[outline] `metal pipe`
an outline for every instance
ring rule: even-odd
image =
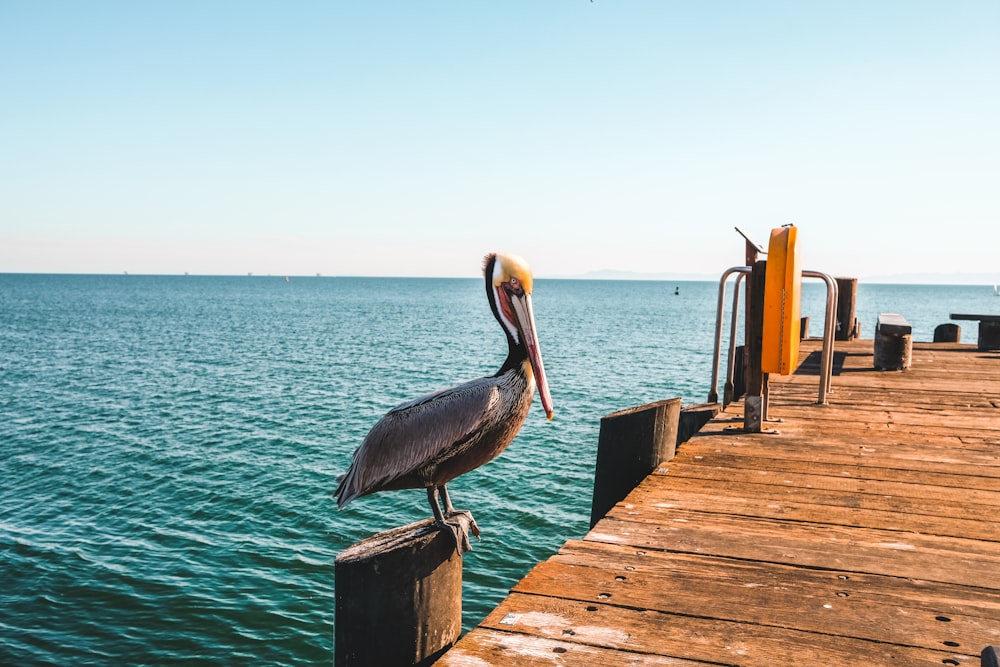
[[[725,304],[725,288],[726,282],[731,274],[738,273],[745,275],[750,273],[752,267],[731,267],[724,272],[720,280],[717,311],[711,386],[708,398],[709,403],[718,403],[718,395],[717,388],[719,376],[719,367],[721,352],[722,322]]]
[[[735,368],[735,356],[736,340],[738,325],[738,316],[740,304],[740,291],[741,285],[746,274],[739,272],[736,278],[733,291],[733,301],[729,345],[729,350],[726,381],[724,386],[723,403],[723,409],[733,400]]]
[[[724,272],[720,280],[718,297],[711,386],[708,398],[709,403],[718,403],[718,387],[723,319],[725,308],[725,286],[730,276],[734,273],[738,274],[734,289],[733,308],[730,331],[730,345],[726,381],[727,388],[732,384],[735,371],[735,343],[738,318],[740,284],[745,276],[751,273],[753,267],[731,267]],[[826,397],[831,387],[836,321],[836,306],[839,296],[839,287],[832,277],[825,273],[804,270],[801,274],[803,278],[817,278],[823,280],[827,287],[827,298],[824,325],[824,335],[819,374],[818,404],[826,404]]]
[[[839,297],[839,288],[835,280],[827,274],[815,271],[802,271],[802,277],[820,278],[827,284],[827,300],[824,327],[824,338],[820,368],[820,378],[818,404],[826,404],[826,395],[831,385],[834,345],[834,338],[836,323],[836,304]]]

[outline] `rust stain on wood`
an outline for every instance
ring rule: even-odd
[[[738,433],[743,404],[735,403],[678,448],[676,458],[661,465],[582,539],[568,541],[556,555],[535,567],[487,618],[438,661],[437,665],[772,665],[776,664],[871,665],[979,665],[979,653],[987,646],[1000,643],[1000,354],[977,351],[975,345],[913,343],[913,367],[903,372],[879,372],[872,369],[872,341],[837,342],[837,369],[828,406],[816,406],[816,344],[804,342],[797,373],[772,380],[770,418],[781,418],[772,435]]]

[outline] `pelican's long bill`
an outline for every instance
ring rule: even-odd
[[[546,377],[539,347],[530,292],[522,295],[511,295],[510,302],[515,315],[516,324],[527,351],[541,402],[547,418],[551,420],[554,415],[553,404]]]

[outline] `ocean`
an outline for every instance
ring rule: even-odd
[[[0,274],[0,453],[4,478],[0,499],[0,665],[236,664],[287,665],[329,664],[333,651],[334,559],[341,549],[369,535],[430,516],[423,490],[399,491],[366,497],[339,511],[330,494],[368,430],[386,410],[405,399],[497,371],[507,351],[502,332],[490,313],[481,280],[306,277],[236,277]],[[705,402],[710,387],[717,282],[541,280],[536,280],[534,303],[541,348],[555,404],[555,419],[547,422],[537,400],[519,436],[500,458],[448,485],[457,507],[472,510],[483,533],[464,563],[464,625],[474,627],[534,564],[587,531],[600,417],[617,410],[679,395],[686,404]],[[915,340],[928,340],[953,311],[1000,313],[992,286],[863,285],[859,286],[857,312],[865,339],[871,337],[878,312],[900,312],[913,324]],[[803,308],[815,337],[822,333],[825,287],[807,280]],[[961,322],[964,342],[976,342],[975,323]]]

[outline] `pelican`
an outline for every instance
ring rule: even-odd
[[[445,520],[455,514],[465,514],[474,536],[480,533],[469,511],[455,512],[445,485],[457,477],[494,459],[509,445],[525,421],[537,387],[546,418],[553,419],[553,406],[537,339],[532,303],[533,276],[527,263],[515,255],[489,254],[482,261],[486,292],[491,310],[506,335],[509,353],[497,373],[425,395],[394,407],[376,423],[354,454],[351,465],[334,494],[341,509],[358,497],[385,490],[425,488],[437,524],[454,535],[460,553],[471,549],[464,523]]]

